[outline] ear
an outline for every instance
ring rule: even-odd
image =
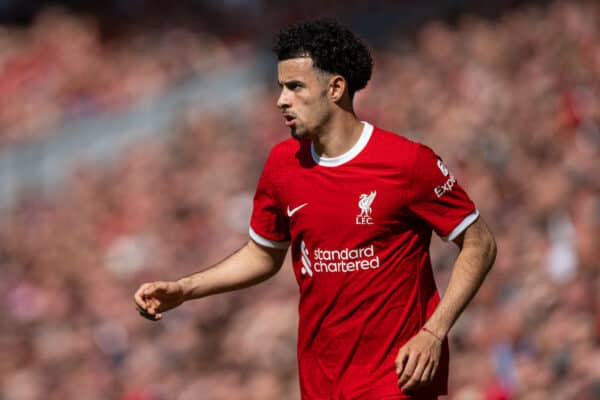
[[[328,94],[330,99],[334,102],[339,102],[342,98],[346,90],[347,86],[347,82],[345,78],[340,75],[336,75],[329,79]]]

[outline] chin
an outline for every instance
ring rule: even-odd
[[[305,137],[306,136],[302,133],[304,132],[299,132],[294,128],[296,127],[292,127],[290,131],[291,136],[296,139],[304,139]]]
[[[298,130],[296,126],[292,126],[294,127],[291,127],[290,133],[292,137],[299,140],[308,138],[311,136],[304,130]]]

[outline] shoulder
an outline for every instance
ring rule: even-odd
[[[265,164],[265,169],[280,171],[292,168],[295,163],[291,161],[298,159],[300,154],[309,153],[310,146],[310,142],[306,140],[298,140],[293,138],[289,138],[273,146],[271,149]]]
[[[273,146],[270,153],[270,157],[275,157],[279,158],[281,157],[286,158],[284,157],[294,156],[301,148],[304,144],[305,140],[298,140],[293,138],[289,138],[280,142]]]
[[[415,151],[421,146],[423,146],[423,144],[417,141],[411,139],[404,135],[403,134],[385,130],[377,127],[374,127],[374,136],[384,143],[392,146],[405,148],[407,150],[411,151]]]
[[[395,163],[399,163],[403,166],[411,165],[415,163],[418,154],[424,145],[399,134],[376,127],[375,126],[372,137],[372,146],[378,156],[388,158]]]

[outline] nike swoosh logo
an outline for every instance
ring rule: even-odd
[[[287,214],[291,219],[292,215],[293,215],[302,208],[309,204],[307,203],[305,203],[291,210],[290,209],[288,205],[287,210]]]

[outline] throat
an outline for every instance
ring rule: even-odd
[[[321,157],[328,158],[333,158],[338,157],[348,152],[356,145],[360,138],[363,131],[363,123],[356,121],[350,129],[330,130],[326,133],[314,136],[313,139],[313,144],[315,152]]]

